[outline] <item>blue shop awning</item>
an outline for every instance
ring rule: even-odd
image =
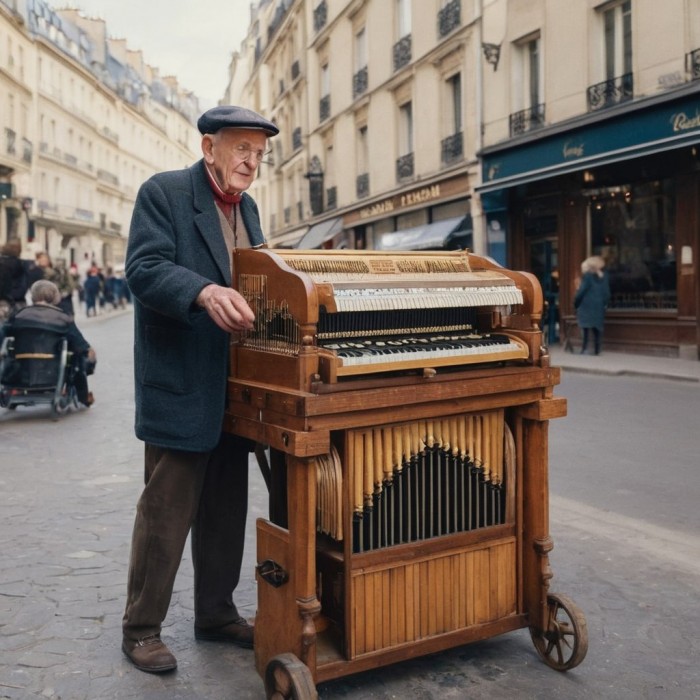
[[[449,248],[453,249],[471,247],[473,230],[471,216],[467,216],[452,218],[417,227],[384,234],[378,240],[378,250],[432,250]]]
[[[309,250],[318,248],[343,230],[343,222],[342,217],[336,217],[321,222],[313,226],[304,234],[295,247],[301,250]]]
[[[647,106],[642,103],[627,111],[620,111],[610,119],[595,121],[570,129],[543,130],[542,136],[508,147],[486,149],[482,158],[482,184],[475,188],[481,193],[487,193],[569,173],[693,145],[700,143],[700,96],[697,91],[680,99],[657,103]]]

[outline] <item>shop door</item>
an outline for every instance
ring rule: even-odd
[[[542,323],[545,342],[550,345],[559,341],[559,277],[558,254],[558,241],[556,237],[540,237],[529,239],[529,269],[538,279],[542,287],[545,304]]]

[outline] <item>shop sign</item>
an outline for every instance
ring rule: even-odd
[[[424,188],[401,194],[374,204],[359,210],[360,219],[364,219],[390,213],[403,208],[435,200],[441,196],[441,189],[440,184],[436,184]]]

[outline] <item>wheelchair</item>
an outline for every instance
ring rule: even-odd
[[[72,354],[68,349],[68,342],[64,334],[47,327],[36,326],[31,328],[12,329],[9,334],[4,338],[0,347],[0,407],[14,410],[19,406],[50,405],[52,419],[56,420],[72,408],[78,408],[79,405],[76,388],[72,382],[76,371],[72,362]]]

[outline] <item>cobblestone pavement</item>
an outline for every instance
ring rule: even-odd
[[[132,318],[129,310],[82,322],[81,329],[98,350],[98,367],[91,384],[97,400],[91,409],[74,412],[53,423],[44,407],[0,412],[0,698],[58,700],[136,699],[173,700],[264,698],[263,683],[255,671],[252,652],[216,643],[197,642],[193,639],[192,580],[189,552],[185,554],[163,636],[178,657],[179,669],[173,674],[149,675],[132,668],[120,651],[120,620],[123,609],[129,544],[135,504],[141,489],[142,445],[132,436],[133,402],[131,370]],[[370,698],[416,700],[462,698],[610,698],[691,700],[699,689],[698,652],[700,566],[697,562],[698,538],[668,541],[658,529],[640,529],[638,525],[553,496],[551,509],[552,533],[556,546],[550,557],[554,574],[552,588],[572,597],[587,614],[590,650],[584,664],[564,675],[540,663],[526,630],[323,684],[319,689],[320,698]],[[243,614],[255,614],[256,594],[253,572],[255,553],[253,520],[265,514],[267,493],[256,466],[251,464],[251,503],[244,577],[235,598]],[[664,542],[675,558],[664,558]]]

